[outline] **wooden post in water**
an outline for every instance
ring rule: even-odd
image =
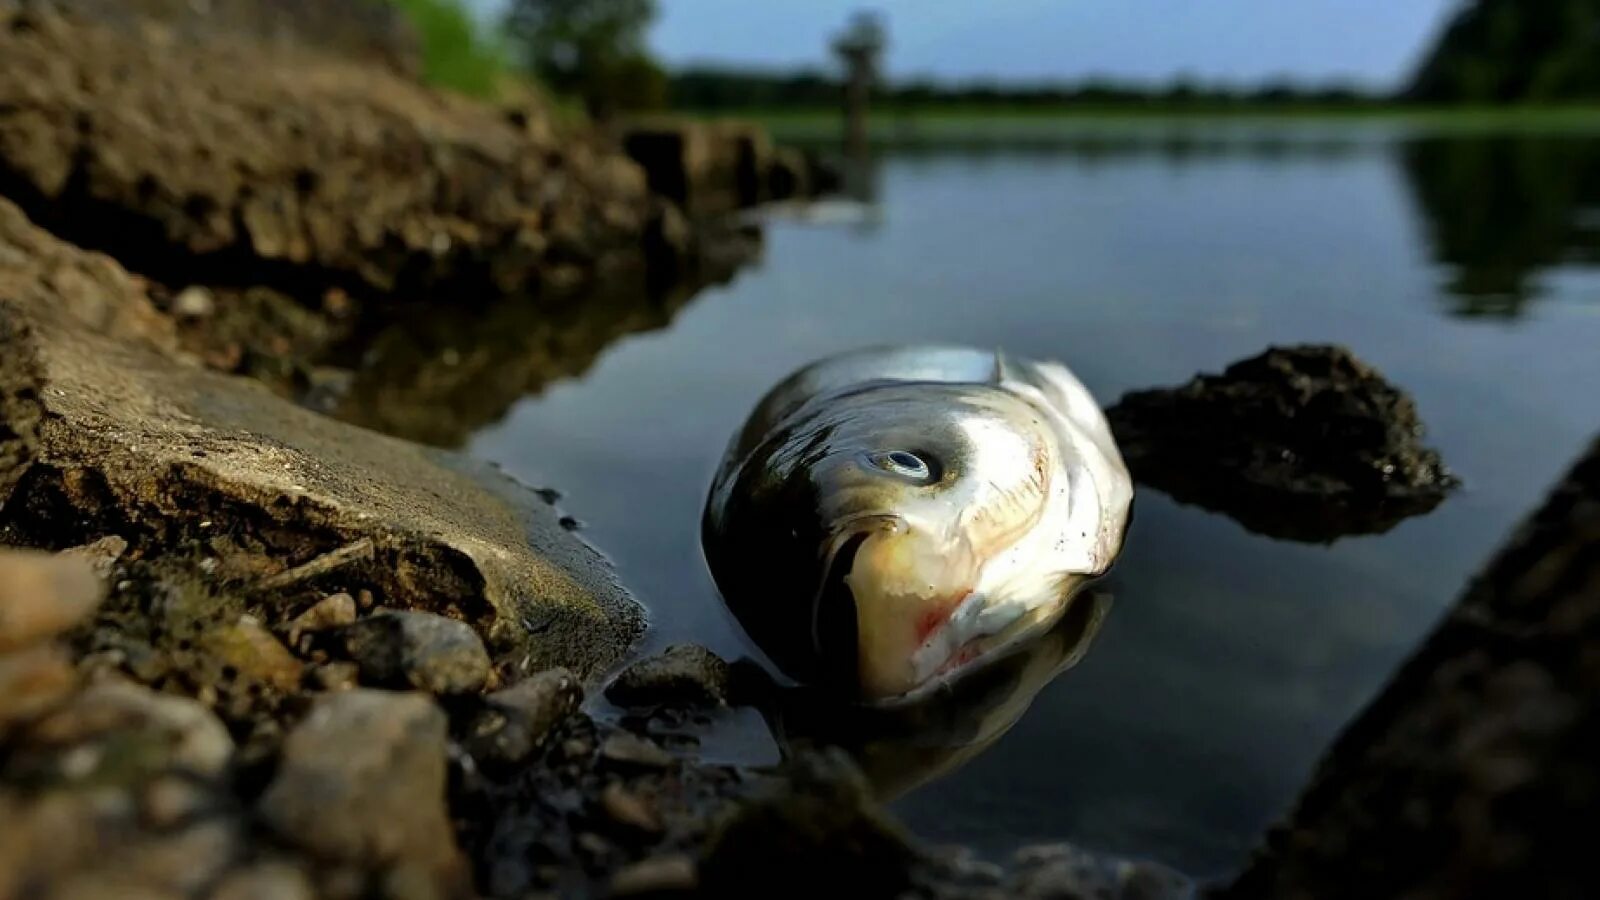
[[[853,17],[849,26],[834,40],[833,49],[844,65],[843,111],[845,152],[851,160],[865,158],[868,147],[867,117],[872,87],[876,81],[880,58],[886,45],[886,30],[878,15],[868,12],[858,12]]]

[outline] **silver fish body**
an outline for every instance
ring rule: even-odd
[[[713,482],[703,518],[703,547],[720,592],[746,632],[780,669],[801,682],[829,686],[868,702],[887,703],[913,697],[1050,628],[1083,582],[1108,570],[1121,548],[1133,487],[1100,409],[1084,386],[1064,367],[954,346],[863,349],[824,360],[797,372],[769,392],[733,439]]]

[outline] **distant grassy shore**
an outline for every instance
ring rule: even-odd
[[[1367,104],[1330,106],[1240,106],[1183,108],[1132,106],[1013,107],[1009,106],[959,107],[945,106],[915,109],[876,107],[869,118],[869,138],[877,145],[1045,144],[1076,141],[1109,135],[1144,136],[1182,133],[1195,130],[1280,134],[1287,130],[1317,136],[1384,132],[1389,129],[1432,132],[1600,132],[1600,105],[1520,107],[1430,107],[1399,105]],[[682,109],[674,112],[698,118],[735,119],[763,125],[780,142],[814,144],[839,141],[842,131],[840,112],[834,109],[751,109]]]

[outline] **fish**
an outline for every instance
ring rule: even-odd
[[[820,360],[785,378],[765,395],[730,440],[707,494],[701,525],[703,554],[722,600],[750,641],[783,676],[863,703],[885,705],[914,701],[1049,630],[1084,584],[1107,572],[1121,551],[1131,511],[1134,487],[1106,420],[1089,390],[1064,366],[976,348],[941,346],[867,347]]]

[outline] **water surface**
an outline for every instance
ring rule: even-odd
[[[697,546],[703,490],[729,436],[764,390],[791,370],[822,355],[874,342],[955,341],[1066,361],[1105,403],[1130,389],[1180,382],[1280,342],[1344,342],[1414,395],[1432,440],[1467,485],[1435,512],[1382,534],[1322,546],[1278,542],[1250,534],[1232,521],[1142,490],[1127,551],[1106,585],[1115,603],[1087,660],[1045,689],[1022,721],[983,757],[895,805],[922,834],[1001,854],[1028,840],[1069,839],[1102,849],[1154,856],[1203,876],[1235,866],[1266,824],[1285,811],[1319,752],[1373,693],[1600,423],[1600,143],[1581,136],[1413,134],[1397,128],[1234,135],[1197,127],[1181,141],[1165,135],[976,154],[928,150],[882,159],[873,179],[878,211],[859,223],[772,223],[762,264],[686,307],[667,329],[614,343],[580,379],[552,384],[472,439],[470,449],[532,483],[560,486],[565,503],[653,612],[652,645],[692,639],[734,658],[747,648],[717,600]]]

